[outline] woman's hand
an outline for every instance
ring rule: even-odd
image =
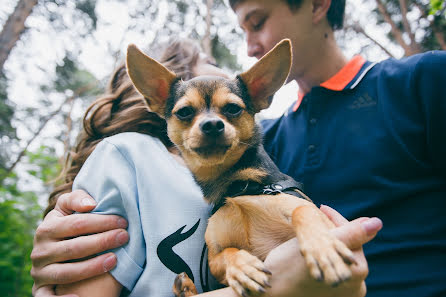
[[[35,282],[33,288],[33,296],[38,297],[54,296],[54,284],[65,284],[87,279],[104,273],[112,269],[116,264],[116,257],[112,252],[96,256],[95,255],[104,251],[118,247],[126,243],[129,238],[126,230],[127,224],[126,220],[120,217],[112,215],[82,214],[73,214],[73,212],[89,212],[96,206],[96,202],[86,193],[80,190],[65,194],[60,196],[55,207],[45,218],[36,231],[33,250],[31,256],[33,266],[31,270],[31,274]],[[72,260],[80,260],[75,262],[69,262]],[[89,258],[84,260],[79,259]]]
[[[265,260],[265,264],[272,273],[270,295],[275,297],[300,296],[308,296],[327,297],[331,296],[354,297],[360,297],[365,296],[366,292],[365,280],[368,274],[368,266],[361,246],[373,239],[382,227],[382,222],[377,218],[360,218],[353,221],[349,222],[337,212],[333,209],[327,206],[322,206],[321,209],[337,227],[331,231],[353,251],[357,264],[351,266],[352,272],[352,278],[336,287],[331,287],[321,282],[316,281],[310,276],[305,262],[299,250],[297,239],[290,240],[271,251]]]

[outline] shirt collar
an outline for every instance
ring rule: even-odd
[[[347,89],[353,89],[357,85],[367,72],[370,69],[376,64],[367,63],[366,59],[359,55],[356,55],[340,70],[333,76],[326,81],[320,84],[321,87],[331,90],[336,91],[341,91]],[[300,105],[305,94],[299,90],[298,95],[298,99],[293,107],[293,111],[296,111]]]

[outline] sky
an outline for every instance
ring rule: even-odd
[[[143,47],[144,41],[150,39],[150,35],[143,38],[136,32],[123,35],[130,20],[126,3],[100,0],[97,6],[97,12],[101,21],[95,33],[82,45],[83,49],[80,56],[81,63],[97,77],[102,79],[108,76],[116,61],[113,57],[110,57],[107,50],[111,47],[120,49],[124,53],[128,43],[134,43]],[[29,34],[28,44],[18,43],[24,49],[16,51],[17,56],[26,52],[25,48],[31,45],[33,49],[34,65],[24,66],[14,62],[13,54],[6,65],[15,78],[10,89],[10,98],[19,105],[26,105],[33,106],[33,99],[35,92],[34,85],[27,83],[31,72],[35,81],[44,81],[47,72],[38,70],[47,68],[45,64],[56,57],[60,58],[64,55],[63,46],[57,46],[58,43],[63,43],[66,48],[71,41],[69,36],[57,36],[55,31],[43,19],[31,16],[27,21],[27,25],[39,29]],[[262,113],[267,117],[279,117],[297,97],[298,85],[293,82],[281,88],[269,109]],[[359,0],[350,0],[347,8],[355,11],[354,16],[366,15],[373,7],[373,3],[363,3]],[[256,59],[246,56],[246,46],[244,42],[238,49],[236,54],[243,69],[247,69],[255,63]],[[358,40],[348,46],[344,50],[346,57],[351,57],[360,50],[362,41]],[[162,25],[165,21],[165,15],[160,14],[155,24],[149,24],[155,28]],[[379,29],[368,26],[372,34],[378,39],[384,35]],[[382,52],[378,51],[370,57],[376,61],[385,58]],[[237,21],[235,16],[232,12],[228,11],[227,17],[237,26]],[[14,7],[12,3],[16,0],[9,0],[10,10]],[[165,5],[165,1],[160,1],[160,6]],[[385,42],[385,38],[381,38]],[[53,43],[53,47],[49,48]]]

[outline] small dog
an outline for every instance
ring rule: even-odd
[[[291,65],[291,44],[289,40],[283,40],[247,71],[232,79],[207,76],[197,77],[188,81],[183,81],[159,63],[144,54],[133,45],[129,46],[127,56],[128,73],[135,87],[146,99],[150,109],[166,119],[170,139],[178,147],[185,162],[193,174],[207,201],[216,205],[216,211],[209,220],[205,236],[210,271],[221,283],[231,286],[239,295],[244,296],[250,292],[265,292],[270,274],[263,262],[270,251],[282,243],[294,237],[298,238],[301,252],[313,277],[330,285],[335,285],[352,277],[349,265],[355,263],[352,252],[328,231],[335,226],[298,188],[298,184],[290,177],[280,172],[263,148],[260,129],[254,118],[255,114],[270,105],[272,96],[286,81]],[[173,289],[176,296],[191,296],[196,294],[194,284],[184,273],[176,278]]]

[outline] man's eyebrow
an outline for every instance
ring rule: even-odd
[[[247,22],[251,17],[251,16],[259,11],[259,9],[254,9],[252,10],[246,14],[245,19],[244,17],[243,23]]]

